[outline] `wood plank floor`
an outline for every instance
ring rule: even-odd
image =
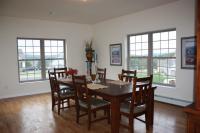
[[[80,120],[80,124],[75,123],[75,111],[74,107],[61,111],[61,115],[59,117],[56,112],[51,112],[51,101],[50,94],[41,94],[39,95],[22,97],[4,100],[0,100],[0,133],[87,133],[85,132],[94,133],[110,133],[110,126],[106,120],[95,123],[93,123],[90,131],[87,130],[87,117],[82,117]],[[166,104],[155,102],[155,107],[154,126],[152,130],[146,131],[144,123],[142,123],[135,119],[135,125],[134,129],[135,133],[185,133],[186,129],[186,117],[182,109],[182,108]],[[120,133],[128,133],[127,129],[120,128]],[[104,114],[100,112],[97,113],[97,117]],[[126,119],[121,119],[125,124],[127,121]]]

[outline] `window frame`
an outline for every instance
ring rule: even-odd
[[[130,53],[130,37],[133,36],[148,34],[148,53],[147,60],[148,58],[147,63],[147,75],[153,74],[153,59],[163,59],[161,58],[168,59],[175,59],[176,61],[177,55],[174,57],[164,57],[158,56],[160,57],[154,57],[153,54],[153,34],[155,33],[168,32],[172,31],[176,31],[176,28],[168,28],[170,29],[158,30],[146,32],[144,32],[133,34],[128,34],[127,37],[127,69],[130,70],[130,62],[131,58]],[[153,84],[161,85],[162,86],[166,86],[175,87],[176,85],[175,83],[175,85],[160,83],[154,83],[153,81]],[[136,55],[136,58],[146,58],[145,56],[141,56],[137,57]],[[177,49],[177,36],[176,38],[176,51]],[[177,66],[177,64],[175,68],[176,70]],[[169,50],[169,46],[167,49]],[[176,76],[175,74],[175,78],[176,80]],[[169,42],[169,39],[168,40]]]
[[[18,37],[16,38],[17,50],[17,55],[18,71],[18,79],[19,83],[34,82],[48,80],[48,77],[46,75],[46,69],[45,60],[46,62],[45,55],[45,46],[44,41],[47,40],[54,41],[52,40],[59,41],[63,41],[63,50],[64,56],[63,54],[64,58],[63,56],[64,64],[65,67],[66,65],[66,58],[67,60],[66,54],[67,50],[66,49],[66,41],[65,39],[45,38],[32,38],[22,37]],[[40,59],[38,59],[41,63],[41,79],[27,80],[28,79],[21,81],[20,78],[20,66],[19,62],[22,60],[19,60],[19,48],[18,50],[19,46],[18,41],[20,39],[22,39],[26,41],[27,40],[40,40]],[[29,60],[33,60],[35,59],[31,59]]]

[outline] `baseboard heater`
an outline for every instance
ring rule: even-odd
[[[173,98],[163,96],[155,95],[154,94],[154,98],[157,102],[158,101],[171,104],[180,106],[184,107],[192,103],[193,102],[189,101]]]

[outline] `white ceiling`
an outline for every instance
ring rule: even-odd
[[[0,0],[0,16],[8,16],[15,17],[32,18],[46,20],[60,21],[80,23],[87,24],[93,24],[109,19],[136,12],[151,8],[172,2],[176,1],[178,0]]]

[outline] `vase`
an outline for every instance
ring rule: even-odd
[[[86,52],[86,57],[88,61],[92,62],[93,54],[93,50],[89,50],[87,51]]]

